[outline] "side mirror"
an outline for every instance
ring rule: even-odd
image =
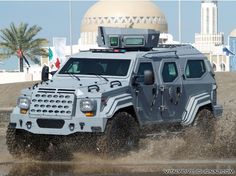
[[[135,75],[133,76],[132,77],[132,84],[131,82],[132,86],[137,86],[138,83],[137,82],[138,77],[139,76]]]
[[[147,85],[152,85],[154,82],[154,76],[153,72],[149,70],[145,70],[144,73],[144,84]]]
[[[49,67],[48,66],[44,66],[42,69],[41,80],[44,81],[48,81],[49,79]]]
[[[211,74],[214,79],[215,77],[215,72],[214,71],[210,71],[210,75]]]

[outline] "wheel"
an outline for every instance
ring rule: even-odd
[[[18,157],[22,155],[23,153],[23,144],[19,134],[17,130],[13,128],[11,128],[8,126],[6,134],[6,142],[9,153],[14,157]]]
[[[126,112],[120,112],[116,114],[115,114],[113,118],[109,120],[108,120],[106,128],[104,134],[98,138],[97,143],[97,151],[103,154],[113,154],[111,155],[122,153],[126,153],[132,149],[133,149],[138,146],[139,140],[139,126],[137,122],[135,120],[133,116]]]
[[[40,156],[45,154],[48,148],[49,144],[48,140],[45,139],[47,138],[42,138],[42,137],[38,135],[34,135],[22,130],[15,129],[8,126],[8,128],[6,134],[6,142],[8,150],[11,155],[16,158],[21,158],[19,157],[25,156],[36,159],[40,158]]]
[[[193,123],[193,126],[197,128],[198,133],[202,139],[206,142],[210,143],[214,143],[215,137],[215,131],[216,119],[214,119],[214,116],[211,110],[207,109],[201,109],[197,114],[195,119]]]

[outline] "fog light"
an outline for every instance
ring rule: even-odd
[[[69,124],[69,127],[70,131],[73,131],[75,127],[75,125],[73,124]]]
[[[27,122],[26,125],[27,129],[30,129],[32,127],[32,123],[31,122]]]

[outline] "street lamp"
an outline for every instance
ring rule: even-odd
[[[72,0],[70,0],[69,3],[69,20],[70,34],[69,33],[70,37],[70,54],[71,56],[73,52],[72,45]]]

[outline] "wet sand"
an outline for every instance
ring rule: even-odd
[[[191,144],[186,144],[186,141],[182,137],[176,136],[162,136],[161,138],[151,139],[142,139],[140,145],[140,150],[131,152],[128,155],[117,158],[102,158],[91,153],[74,153],[72,161],[36,161],[28,158],[18,159],[13,159],[7,151],[5,143],[5,137],[3,134],[0,138],[0,144],[2,147],[0,153],[1,154],[0,161],[0,176],[65,176],[99,176],[103,175],[110,176],[119,176],[123,175],[128,176],[149,176],[170,175],[236,175],[236,160],[234,155],[228,156],[230,154],[220,156],[217,153],[216,149],[213,145],[204,147],[203,144],[196,145],[196,143]],[[220,172],[220,174],[212,174],[215,172]],[[191,172],[191,174],[186,173]]]
[[[236,160],[174,160],[149,162],[137,164],[129,163],[116,163],[112,162],[108,164],[102,163],[97,163],[91,164],[85,163],[81,163],[77,161],[63,162],[45,162],[29,161],[25,160],[23,161],[15,161],[3,163],[0,163],[0,175],[3,176],[58,176],[63,175],[70,176],[101,176],[99,175],[114,176],[124,175],[131,176],[141,175],[145,176],[174,175],[236,175]],[[214,174],[218,172],[218,174]]]
[[[216,139],[214,143],[205,143],[203,139],[200,138],[196,131],[189,129],[185,135],[177,135],[173,134],[160,136],[153,138],[148,138],[140,140],[140,147],[138,151],[131,152],[127,155],[115,159],[107,158],[105,159],[89,153],[74,153],[72,160],[65,162],[55,161],[45,162],[33,161],[27,158],[17,160],[12,158],[8,152],[5,143],[6,122],[0,123],[0,176],[48,176],[58,176],[62,175],[71,176],[96,176],[105,175],[109,176],[126,175],[128,176],[167,175],[236,175],[236,121],[236,93],[235,89],[236,83],[236,73],[218,73],[216,78],[218,83],[218,100],[224,107],[224,113],[222,118],[217,121],[216,132]],[[213,171],[229,171],[225,174],[221,173],[210,174],[209,168]],[[168,169],[178,169],[173,173],[167,173]],[[192,171],[194,171],[190,174],[186,173]],[[176,173],[177,171],[182,173]]]

